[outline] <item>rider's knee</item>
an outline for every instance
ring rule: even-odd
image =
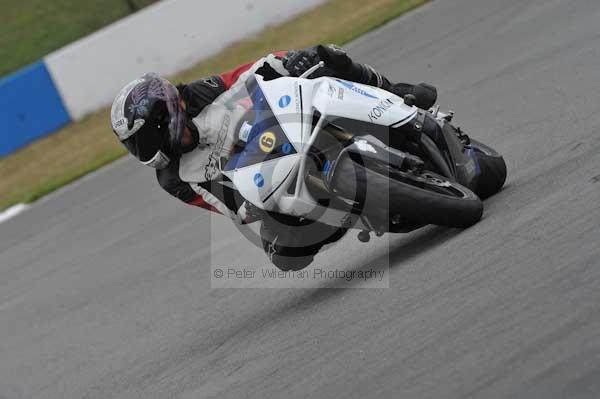
[[[477,152],[477,159],[481,172],[475,192],[480,198],[485,199],[499,192],[503,187],[507,177],[507,170],[506,165],[502,157],[495,157],[487,156]]]
[[[437,90],[434,86],[424,83],[420,83],[414,86],[414,94],[417,100],[417,107],[424,109],[430,109],[434,105],[437,100]]]
[[[271,257],[271,262],[278,268],[283,271],[296,271],[301,270],[305,268],[311,264],[314,259],[313,255],[295,257],[297,256],[286,256],[275,254]]]
[[[422,109],[428,109],[432,107],[437,100],[437,90],[434,86],[424,83],[420,83],[415,85],[406,83],[397,83],[391,86],[390,92],[391,91],[398,96],[403,97],[408,94],[414,95],[416,100],[415,105]]]

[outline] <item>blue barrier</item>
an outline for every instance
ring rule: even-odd
[[[5,156],[69,123],[71,119],[53,82],[44,62],[40,61],[0,80],[0,157]]]

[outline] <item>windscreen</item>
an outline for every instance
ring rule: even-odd
[[[220,96],[213,104],[230,110],[233,118],[231,124],[235,130],[237,142],[226,164],[222,167],[224,172],[256,164],[296,153],[295,149],[285,134],[281,125],[270,107],[266,98],[253,73],[246,79],[239,79],[234,86]]]

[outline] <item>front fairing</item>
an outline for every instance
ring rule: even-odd
[[[180,175],[185,181],[194,182],[210,181],[223,173],[233,180],[233,172],[245,167],[258,164],[288,155],[296,154],[296,149],[284,132],[278,120],[274,115],[253,73],[247,73],[242,76],[231,88],[222,94],[211,104],[205,107],[199,115],[192,120],[198,130],[200,138],[200,144],[197,149],[182,156],[180,166]]]
[[[403,99],[396,95],[382,89],[339,79],[327,78],[320,78],[320,83],[314,96],[313,105],[316,110],[331,119],[338,118],[343,118],[385,127],[399,127],[411,120],[417,114],[417,107],[405,105]]]
[[[217,144],[226,141],[226,150],[218,152],[218,171],[230,179],[243,197],[260,208],[265,208],[265,204],[290,174],[299,157],[297,146],[301,137],[289,137],[290,125],[296,119],[301,117],[295,112],[292,96],[282,96],[275,105],[267,98],[261,86],[262,76],[251,73],[242,76],[233,87],[215,100],[213,104],[194,121],[201,132],[206,132],[208,137],[216,131],[227,132],[217,134]],[[273,109],[276,107],[281,110],[289,107],[293,112],[283,113]],[[226,139],[219,139],[224,135]]]
[[[211,172],[203,171],[199,165],[196,169],[190,168],[189,180],[195,172],[212,178],[213,173],[221,173],[231,181],[242,197],[257,207],[265,210],[317,220],[327,224],[341,226],[360,225],[360,220],[353,218],[350,224],[348,212],[318,204],[305,186],[306,164],[310,147],[321,130],[318,121],[342,118],[359,120],[367,125],[376,124],[388,128],[392,125],[399,126],[409,121],[416,114],[417,108],[405,105],[399,97],[380,89],[325,77],[311,80],[287,77],[266,81],[259,75],[251,73],[240,78],[232,88],[220,96],[194,123],[208,138],[203,154],[188,155],[208,162]]]

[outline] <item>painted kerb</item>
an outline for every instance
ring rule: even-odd
[[[43,62],[37,62],[0,80],[0,117],[2,121],[2,131],[0,135],[0,157],[5,156],[61,127],[70,122],[70,117]]]

